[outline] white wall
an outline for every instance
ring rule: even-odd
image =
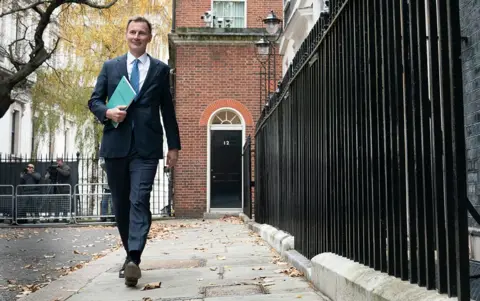
[[[42,137],[37,137],[38,141],[38,147],[37,152],[38,156],[43,157],[50,155],[54,158],[59,157],[74,157],[77,151],[75,136],[76,134],[76,125],[69,121],[64,125],[63,121],[60,121],[58,126],[55,131],[53,138],[52,145],[53,147],[51,155],[50,152],[50,138],[48,134],[47,134]]]

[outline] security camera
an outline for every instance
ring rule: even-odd
[[[209,22],[211,15],[211,11],[207,11],[203,14],[205,15],[200,16],[202,17],[200,18],[206,22]]]
[[[205,14],[201,16],[201,19],[205,21],[207,21],[209,19],[209,15]]]
[[[208,25],[208,27],[212,25],[211,22],[212,24],[212,19],[215,19],[214,15],[213,17],[211,11],[206,11],[201,17],[201,18],[205,23],[207,27]]]
[[[218,27],[221,28],[222,28],[222,23],[224,22],[224,18],[222,17],[221,17],[217,19]]]
[[[324,2],[323,0],[323,5],[324,3],[321,13],[320,11],[320,15],[321,17],[325,17],[329,16],[330,12],[329,2],[330,1],[326,0]]]

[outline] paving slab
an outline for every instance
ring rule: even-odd
[[[289,264],[280,262],[276,253],[255,234],[248,230],[244,224],[227,222],[221,219],[191,222],[192,227],[176,228],[168,239],[158,239],[147,245],[141,263],[142,276],[136,288],[129,288],[124,285],[124,280],[118,278],[118,270],[123,262],[124,254],[123,250],[112,253],[82,269],[67,276],[22,299],[21,301],[66,301],[140,301],[144,300],[161,301],[227,301],[236,299],[254,301],[289,300],[323,301],[328,300],[316,291],[312,285],[300,274],[292,276]],[[151,283],[161,283],[160,288],[144,290],[145,285]],[[178,220],[170,222],[181,223]]]

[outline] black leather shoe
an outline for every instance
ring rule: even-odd
[[[124,278],[124,276],[125,268],[128,263],[129,261],[130,263],[130,259],[127,257],[125,260],[124,265],[123,263],[122,267],[119,272],[119,278]]]
[[[125,274],[124,272],[125,278],[125,285],[129,287],[134,287],[137,285],[138,281],[141,277],[141,271],[138,265],[136,264],[132,261],[128,262],[125,268]]]

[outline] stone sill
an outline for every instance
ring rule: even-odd
[[[220,43],[239,43],[246,42],[250,43],[258,41],[263,36],[267,33],[264,28],[219,28],[197,27],[184,27],[182,28],[177,28],[175,32],[169,34],[169,39],[173,44],[196,43],[208,43],[213,44]]]

